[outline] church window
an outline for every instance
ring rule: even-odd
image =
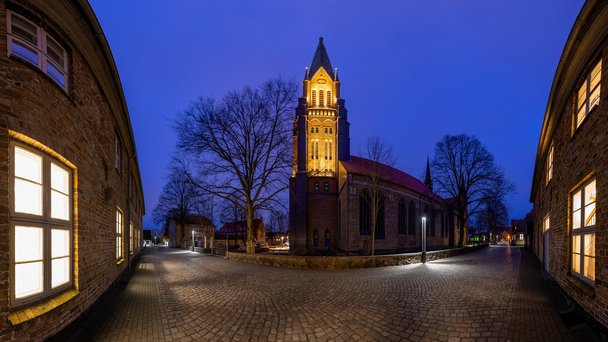
[[[429,219],[430,225],[430,234],[431,236],[435,236],[436,231],[435,228],[436,222],[435,220],[436,212],[435,208],[431,208],[430,217],[430,221]]]
[[[332,246],[331,245],[330,233],[329,229],[327,229],[325,230],[324,239],[324,247],[328,248]]]
[[[403,235],[407,234],[406,227],[406,208],[405,201],[404,199],[400,199],[398,205],[398,233],[399,235]]]
[[[319,182],[314,182],[314,190],[315,192],[319,192]]]
[[[311,133],[314,134],[315,130],[315,129],[313,126],[311,129]]]
[[[430,222],[429,218],[430,214],[428,205],[425,205],[424,207],[424,211],[423,213],[424,217],[427,217],[426,236],[430,236]]]
[[[367,192],[364,192],[359,199],[360,204],[359,217],[359,223],[360,235],[370,235],[371,217],[371,209],[369,204]]]
[[[575,117],[576,128],[578,128],[582,122],[593,108],[599,104],[600,100],[600,93],[601,87],[600,83],[601,79],[601,75],[602,61],[600,60],[595,66],[588,76],[587,74],[585,80],[579,89],[578,96],[576,118]]]
[[[324,147],[324,159],[327,160],[328,158],[328,143],[326,139]]]
[[[316,90],[312,90],[312,106],[316,106]]]
[[[416,235],[416,220],[417,222],[416,214],[416,210],[415,205],[413,201],[410,201],[408,208],[408,235]]]
[[[385,204],[384,196],[382,196],[380,200],[377,216],[375,234],[375,239],[384,239],[385,237],[385,207],[384,202]]]
[[[328,129],[326,126],[324,129],[324,133],[327,134],[328,134]]]
[[[319,245],[319,233],[317,229],[315,229],[313,233],[313,247],[318,247]]]
[[[314,144],[316,144],[315,153],[315,157],[318,161],[319,157],[319,145],[318,141]]]
[[[329,144],[329,160],[332,160],[332,142],[330,139]]]
[[[324,186],[323,190],[324,192],[328,192],[329,190],[329,184],[328,182],[324,182],[324,183],[323,187]]]
[[[330,106],[331,106],[332,101],[331,100],[331,91],[327,91],[327,105]]]
[[[319,90],[319,106],[322,107],[324,106],[324,94],[323,90]]]
[[[332,128],[329,128],[329,134],[334,134],[332,132]]]
[[[315,133],[319,133],[319,129],[317,126],[315,129]]]

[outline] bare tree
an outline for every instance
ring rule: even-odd
[[[508,218],[508,211],[502,199],[491,197],[484,201],[481,207],[476,216],[476,223],[479,228],[490,232],[492,228],[507,224]]]
[[[368,139],[366,145],[366,149],[364,154],[366,158],[372,161],[369,173],[370,180],[369,187],[369,193],[364,196],[370,207],[371,215],[371,255],[375,255],[375,241],[379,215],[384,204],[382,188],[382,184],[388,175],[384,174],[394,165],[394,157],[392,153],[392,146],[387,145],[377,136],[373,136]]]
[[[496,164],[493,156],[481,143],[476,137],[463,134],[453,136],[447,135],[436,145],[434,158],[432,164],[433,179],[438,185],[438,191],[443,194],[454,198],[454,202],[459,230],[459,245],[462,246],[464,241],[464,229],[469,219],[479,211],[483,204],[493,199],[503,199],[506,195],[514,190],[513,184],[506,180],[504,173]]]
[[[273,209],[270,213],[268,229],[269,232],[286,232],[289,224],[288,219],[288,215],[286,211],[282,208],[276,208],[278,209]]]
[[[179,117],[176,127],[178,138],[178,147],[192,158],[196,166],[197,173],[188,170],[187,174],[191,182],[201,190],[240,207],[245,213],[247,224],[247,253],[255,253],[255,246],[253,240],[253,222],[256,211],[267,210],[277,202],[275,196],[288,187],[288,181],[291,164],[291,119],[297,88],[294,82],[276,78],[255,89],[247,87],[239,91],[231,91],[219,102],[211,98],[200,98],[195,102]]]
[[[201,214],[204,210],[204,204],[205,200],[202,193],[188,180],[187,176],[176,167],[171,167],[167,181],[162,190],[157,204],[153,211],[153,219],[156,224],[164,224],[166,229],[169,221],[173,220],[180,226],[182,238],[184,235],[184,228],[185,222],[188,216],[196,214]]]

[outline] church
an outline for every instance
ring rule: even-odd
[[[369,198],[372,170],[380,170],[376,174],[381,175],[380,186],[382,194],[376,227],[374,249],[376,253],[393,253],[419,251],[421,246],[423,217],[426,221],[426,241],[429,249],[458,245],[459,231],[450,199],[445,199],[433,192],[428,160],[424,182],[398,169],[360,157],[351,155],[348,114],[344,100],[341,96],[338,69],[333,69],[321,36],[310,67],[306,68],[301,96],[298,100],[293,127],[293,168],[289,187],[290,253],[303,254],[327,251],[348,254],[369,254],[371,250],[371,208]],[[464,237],[468,236],[465,228]]]

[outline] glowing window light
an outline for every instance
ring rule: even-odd
[[[43,229],[39,227],[35,227],[15,226],[15,298],[21,298],[36,294],[43,292]]]
[[[15,195],[15,212],[37,215],[42,215],[42,203],[43,199],[42,194],[42,157],[26,150],[22,148],[15,147],[15,183],[14,187]]]

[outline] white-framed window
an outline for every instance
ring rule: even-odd
[[[601,77],[602,61],[600,60],[586,77],[578,92],[577,101],[577,106],[575,122],[577,129],[589,113],[595,106],[599,105],[601,89]]]
[[[72,170],[54,158],[39,150],[16,142],[11,142],[11,223],[10,227],[11,247],[11,300],[14,307],[35,301],[71,287],[72,283],[72,233],[73,229],[72,214]]]
[[[8,55],[16,57],[25,61],[40,69],[62,88],[67,91],[68,87],[68,55],[65,48],[43,28],[22,16],[11,11],[7,11],[7,39]]]
[[[595,281],[595,235],[596,213],[596,179],[591,179],[576,189],[572,194],[572,273],[587,281]]]
[[[552,178],[553,172],[553,160],[554,148],[552,144],[548,152],[546,162],[546,183],[547,185]]]
[[[543,222],[543,231],[546,231],[550,229],[550,216],[551,215],[547,214],[544,219]]]
[[[123,224],[124,226],[123,217],[123,213],[121,209],[117,207],[116,212],[116,223],[115,221],[116,227],[116,260],[120,260],[124,258],[124,244],[123,246],[124,233]]]
[[[519,233],[519,235],[518,239],[520,240],[524,240],[524,234],[523,233]]]

